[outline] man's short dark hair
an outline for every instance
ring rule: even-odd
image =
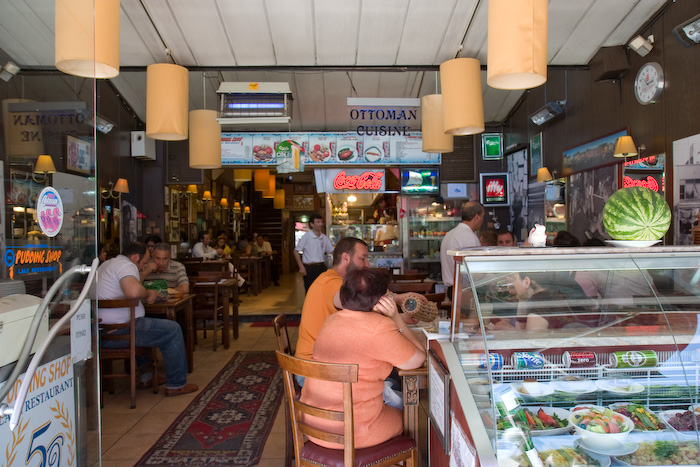
[[[367,247],[367,243],[360,239],[353,237],[344,237],[337,242],[334,248],[333,255],[333,266],[336,266],[340,264],[342,259],[342,254],[346,253],[352,256],[356,245],[361,244]]]
[[[209,232],[207,231],[200,231],[198,235],[198,239],[199,241],[203,241],[204,236],[209,234]]]
[[[514,245],[517,245],[517,240],[514,234],[510,231],[506,229],[501,229],[496,232],[497,237],[499,237],[502,235],[506,235],[506,234],[510,235]]]
[[[166,244],[167,243],[159,242],[161,243],[156,243],[154,246],[154,251],[158,250],[161,251],[166,251],[170,256],[170,245]]]
[[[353,270],[346,275],[340,290],[340,298],[343,308],[356,311],[371,312],[374,307],[382,296],[386,294],[390,278],[387,272],[369,268],[365,269]]]
[[[462,221],[471,221],[476,215],[485,213],[484,206],[480,202],[474,201],[470,201],[462,205],[461,212]]]
[[[147,248],[145,244],[141,242],[135,242],[127,245],[122,251],[122,255],[129,257],[135,254],[139,254],[139,260],[141,260],[145,255],[147,251]]]
[[[145,238],[144,243],[147,244],[150,242],[153,242],[154,244],[161,243],[164,241],[157,235],[150,235]]]
[[[577,247],[581,246],[580,241],[572,234],[569,231],[563,230],[558,232],[552,242],[552,246],[563,247]]]
[[[322,216],[316,213],[312,214],[311,215],[308,222],[309,226],[317,219],[321,219],[322,221],[323,217]]]

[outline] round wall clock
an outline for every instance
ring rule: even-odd
[[[640,104],[645,105],[657,102],[663,90],[665,81],[663,70],[660,64],[656,62],[649,62],[641,67],[636,77],[634,85],[635,94],[636,98]]]

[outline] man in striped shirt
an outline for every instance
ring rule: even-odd
[[[170,259],[170,245],[163,243],[158,243],[154,246],[151,258],[156,265],[156,270],[147,276],[145,280],[166,280],[168,288],[180,293],[189,293],[189,281],[184,264]]]

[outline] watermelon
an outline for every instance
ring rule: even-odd
[[[645,187],[638,186],[619,189],[609,198],[604,207],[603,218],[604,227],[610,236],[616,240],[656,240],[661,238],[669,228],[671,220],[671,210],[663,197],[654,191]]]

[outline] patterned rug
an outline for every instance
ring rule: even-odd
[[[251,327],[272,327],[274,318],[278,315],[239,315],[239,325],[246,323],[251,323]],[[299,326],[301,315],[299,314],[287,314],[287,327],[295,327]]]
[[[180,465],[203,466],[248,466],[258,464],[283,396],[283,382],[274,351],[249,352],[240,350],[222,370],[173,423],[159,440],[139,461],[135,466],[167,466]]]

